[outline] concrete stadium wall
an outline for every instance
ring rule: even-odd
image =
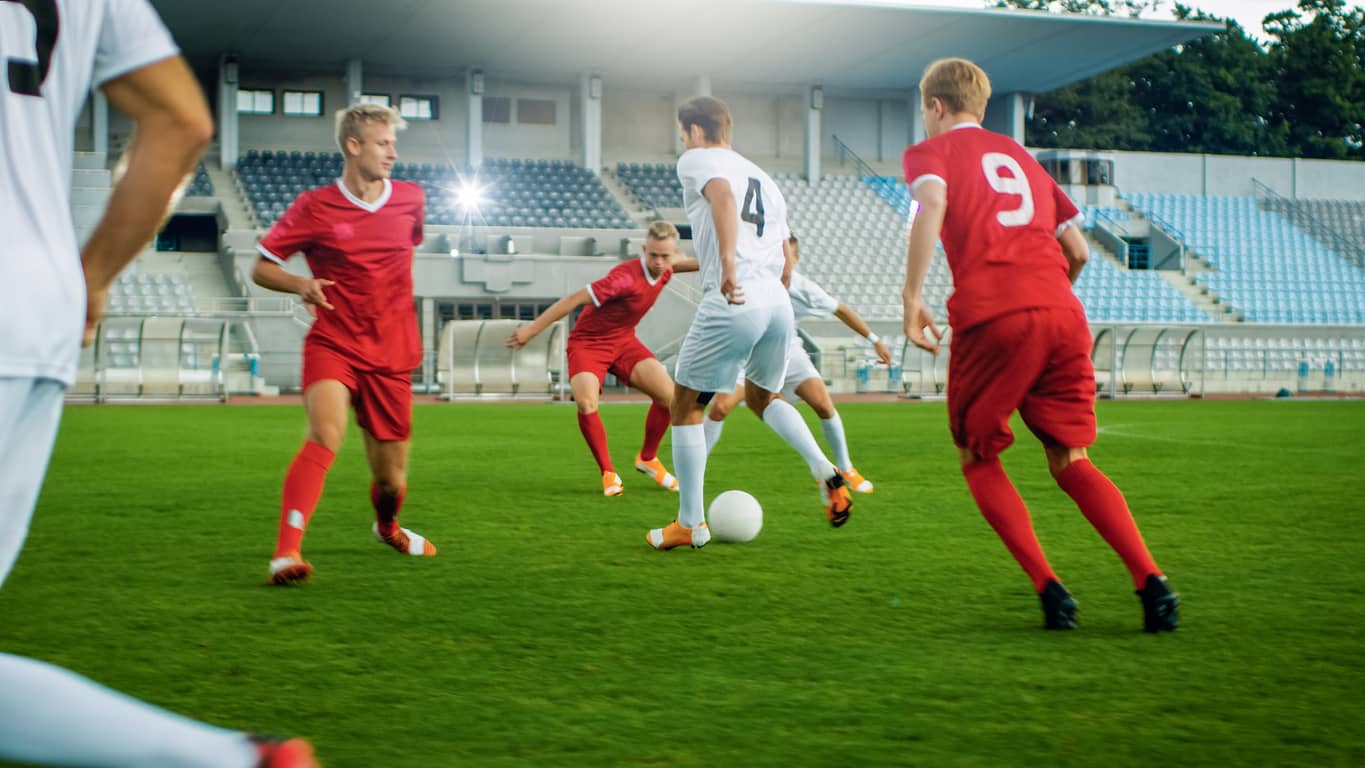
[[[1105,153],[1115,157],[1114,179],[1120,193],[1174,193],[1216,196],[1250,196],[1255,194],[1252,179],[1258,180],[1285,197],[1312,199],[1365,200],[1365,163],[1287,158],[1261,158],[1196,154],[1151,153],[1114,151]]]

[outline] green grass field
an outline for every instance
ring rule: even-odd
[[[642,534],[674,516],[677,498],[628,468],[642,429],[644,406],[605,406],[603,413],[627,493],[606,500],[569,405],[419,405],[404,523],[430,537],[442,552],[431,560],[400,557],[372,540],[363,447],[355,431],[339,457],[304,544],[317,576],[301,589],[262,586],[277,527],[279,484],[304,431],[299,407],[77,407],[68,410],[26,550],[0,596],[0,649],[56,662],[149,701],[222,725],[313,739],[326,766],[789,765],[1057,766],[1248,765],[1357,766],[1365,764],[1362,639],[1365,634],[1365,402],[1102,402],[1095,460],[1126,492],[1149,544],[1184,599],[1184,627],[1172,636],[1147,636],[1127,572],[1047,475],[1041,451],[1026,433],[1005,457],[1053,563],[1082,606],[1078,632],[1046,633],[1029,583],[975,509],[958,470],[942,404],[849,404],[841,408],[858,467],[877,487],[842,530],[827,528],[813,483],[796,455],[747,413],[735,413],[710,464],[707,499],[730,487],[751,491],[765,505],[765,531],[751,544],[662,553],[647,549]]]

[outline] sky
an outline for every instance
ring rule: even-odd
[[[1297,0],[1182,0],[1185,4],[1223,18],[1233,18],[1252,37],[1264,41],[1266,37],[1261,26],[1261,20],[1268,14],[1295,7]],[[986,5],[985,0],[911,0],[904,4],[980,8]],[[1172,19],[1175,2],[1171,0],[1164,0],[1156,13],[1148,14],[1148,18]],[[1361,3],[1350,3],[1355,7],[1360,7]]]

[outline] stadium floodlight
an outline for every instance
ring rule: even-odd
[[[466,210],[477,210],[484,201],[484,191],[477,181],[467,180],[461,182],[454,190],[456,202],[459,207]]]

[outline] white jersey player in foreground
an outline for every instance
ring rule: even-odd
[[[787,354],[787,368],[780,395],[792,403],[798,398],[808,403],[821,421],[821,428],[834,455],[835,461],[849,487],[859,493],[873,493],[873,484],[864,478],[852,464],[843,424],[821,375],[812,362],[798,336],[794,335]],[[833,297],[818,284],[793,270],[788,288],[796,324],[807,317],[822,318],[834,316],[852,330],[872,343],[882,364],[891,365],[890,349],[870,328],[858,313]],[[744,383],[741,379],[733,392],[716,396],[711,403],[704,426],[708,455],[719,440],[726,416],[744,396]],[[790,250],[798,263],[800,255],[798,239],[793,234],[788,241]]]
[[[696,97],[680,107],[677,114],[685,151],[677,163],[701,274],[703,297],[679,353],[671,412],[673,454],[680,495],[679,518],[668,526],[647,532],[647,543],[659,550],[688,545],[698,549],[711,539],[704,518],[703,494],[707,452],[702,420],[706,405],[715,393],[730,391],[742,369],[746,383],[746,399],[752,411],[802,455],[820,488],[828,519],[835,528],[846,523],[853,503],[841,473],[823,454],[800,415],[790,403],[772,397],[784,380],[787,351],[794,333],[793,313],[785,284],[791,268],[785,245],[789,236],[785,198],[767,173],[731,149],[732,118],[728,106],[714,97]]]
[[[186,177],[212,136],[213,124],[201,91],[164,26],[145,0],[31,0],[0,5],[0,86],[0,266],[6,279],[0,282],[0,583],[8,574],[22,547],[57,432],[65,388],[75,380],[83,330],[92,339],[111,281],[154,235],[177,185]],[[227,768],[316,766],[310,746],[301,739],[277,744],[190,720],[119,694],[73,673],[33,659],[0,653],[0,760],[31,764],[160,767],[219,766]],[[93,83],[100,84],[112,105],[131,117],[136,126],[124,177],[115,185],[104,216],[80,252],[69,215],[74,125]]]

